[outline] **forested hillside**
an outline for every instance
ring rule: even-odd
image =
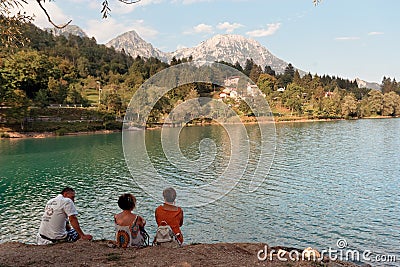
[[[30,24],[25,24],[22,33],[30,41],[23,46],[8,48],[2,45],[0,51],[0,123],[18,131],[39,130],[57,130],[57,127],[49,126],[51,122],[59,121],[84,121],[88,130],[89,123],[98,122],[94,129],[110,126],[117,118],[121,119],[131,98],[140,85],[151,76],[167,67],[196,59],[191,57],[181,59],[173,58],[169,65],[155,58],[133,58],[126,54],[99,44],[92,38],[73,36],[55,36]],[[359,89],[356,82],[327,75],[320,76],[308,74],[302,77],[289,63],[284,73],[278,74],[269,66],[258,66],[249,58],[245,65],[224,63],[241,71],[250,77],[265,95],[275,115],[288,119],[296,117],[317,118],[341,118],[375,116],[400,116],[400,84],[388,77],[383,78],[381,91],[372,90],[365,88]],[[164,114],[169,112],[179,101],[201,95],[221,99],[220,93],[223,89],[204,84],[182,86],[164,96],[154,108],[152,115],[153,122],[160,122]],[[247,116],[252,115],[244,105],[236,105],[238,100],[223,96],[222,101],[233,103],[240,115]],[[44,121],[48,122],[47,126],[43,126]],[[77,126],[76,131],[83,130]],[[112,125],[118,128],[119,124]],[[72,120],[67,117],[76,118]]]

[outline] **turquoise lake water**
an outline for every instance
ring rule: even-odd
[[[290,123],[276,125],[275,152],[273,156],[271,143],[247,141],[251,156],[244,154],[246,165],[240,163],[241,150],[236,157],[239,163],[235,164],[231,154],[233,145],[229,141],[232,137],[220,126],[191,127],[182,129],[179,136],[180,153],[196,165],[188,168],[201,168],[193,176],[189,170],[181,169],[169,162],[174,154],[164,155],[160,130],[133,133],[129,135],[130,143],[145,137],[147,154],[131,155],[128,168],[124,155],[122,133],[102,135],[70,136],[41,139],[0,140],[0,240],[33,243],[40,223],[40,218],[46,201],[67,185],[74,187],[77,193],[76,204],[82,229],[97,239],[114,239],[113,214],[119,212],[116,202],[121,193],[132,192],[138,199],[136,212],[147,219],[147,230],[153,237],[155,230],[154,210],[160,203],[162,187],[166,181],[183,189],[178,191],[177,204],[184,207],[184,225],[182,229],[186,243],[241,242],[265,242],[272,246],[279,245],[303,248],[310,246],[320,249],[335,248],[338,239],[345,239],[349,248],[360,251],[369,250],[377,254],[391,254],[400,257],[400,119],[365,120],[351,121]],[[205,186],[223,175],[227,168],[234,173],[241,173],[233,181],[221,186],[223,194],[214,201],[206,201],[214,197]],[[258,164],[260,168],[257,177],[260,185],[253,193],[248,190],[250,175]],[[270,154],[264,159],[260,154],[261,145],[267,145]],[[261,133],[250,125],[247,132],[256,136]],[[148,158],[153,167],[144,166],[143,158]],[[207,157],[207,150],[213,151],[214,157]],[[189,187],[195,191],[184,191]],[[177,134],[171,129],[171,135]]]

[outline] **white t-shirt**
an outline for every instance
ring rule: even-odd
[[[66,222],[68,221],[68,217],[72,215],[77,215],[78,213],[73,202],[70,198],[66,198],[59,194],[58,196],[48,201],[45,208],[44,214],[43,214],[39,230],[39,234],[43,235],[51,239],[61,239],[65,237],[67,233],[66,228]]]

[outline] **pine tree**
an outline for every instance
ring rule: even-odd
[[[274,76],[276,76],[276,72],[270,67],[272,66],[266,65],[265,68],[264,73],[267,74]]]
[[[253,59],[247,59],[245,65],[245,66],[243,71],[245,75],[249,76],[254,64]]]

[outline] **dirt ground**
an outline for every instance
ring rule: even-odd
[[[149,247],[139,249],[133,248],[113,248],[108,246],[109,241],[79,241],[75,243],[62,243],[45,246],[30,245],[16,242],[11,242],[0,244],[0,267],[19,266],[86,266],[178,266],[182,267],[201,266],[277,266],[281,267],[285,266],[302,266],[350,267],[357,266],[351,263],[341,262],[335,262],[327,260],[319,261],[279,261],[275,255],[270,259],[263,261],[259,260],[257,256],[258,251],[263,250],[265,246],[264,244],[251,243],[229,243],[207,244],[195,244],[183,246],[179,248]]]

